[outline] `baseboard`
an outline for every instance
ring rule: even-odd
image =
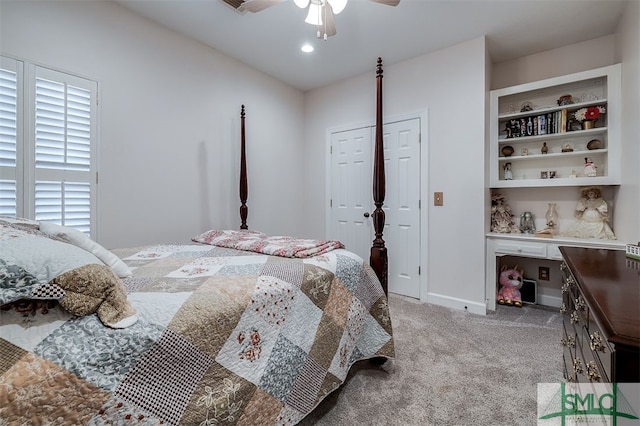
[[[481,315],[486,315],[487,311],[486,304],[466,300],[432,293],[427,293],[427,299],[422,301],[424,302],[437,305]]]
[[[562,298],[560,297],[545,295],[538,294],[538,304],[546,306],[560,308],[562,303]]]

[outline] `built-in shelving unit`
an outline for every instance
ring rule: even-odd
[[[491,91],[490,188],[539,187],[601,185],[620,185],[619,163],[620,159],[620,108],[621,84],[620,64],[602,68],[497,90]],[[585,129],[573,117],[577,110],[589,107],[602,107],[605,111],[595,123],[595,128]],[[597,166],[597,176],[586,176],[584,172],[585,158]],[[511,163],[511,179],[505,176],[504,170],[507,163]],[[506,156],[502,151],[507,145],[513,150],[512,154]],[[546,152],[542,153],[542,145],[546,145]],[[568,98],[570,103],[559,102]]]
[[[493,193],[503,189],[518,194],[520,201],[528,195],[527,188],[540,188],[529,205],[546,212],[547,202],[540,199],[540,191],[547,193],[552,200],[559,187],[610,186],[620,185],[621,137],[621,64],[496,90],[490,93],[489,184]],[[486,249],[486,305],[488,310],[495,310],[496,277],[501,256],[510,256],[539,259],[544,262],[560,262],[562,258],[559,246],[623,249],[625,244],[615,240],[587,240],[556,235],[552,238],[538,238],[530,234],[510,234],[488,233]],[[574,120],[574,113],[581,108],[601,107],[602,112],[592,128],[583,127],[579,121]],[[585,168],[586,158],[597,166],[596,176],[589,176]],[[552,298],[551,305],[559,304],[561,298]],[[510,174],[505,175],[505,166],[510,162]],[[516,225],[521,212],[514,211]]]

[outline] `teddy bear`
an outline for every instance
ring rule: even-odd
[[[523,275],[524,271],[522,269],[518,269],[518,265],[514,266],[516,267],[510,268],[504,265],[501,269],[499,280],[500,288],[497,295],[497,301],[499,304],[519,307],[522,307],[522,303],[521,294],[519,289],[523,286]]]

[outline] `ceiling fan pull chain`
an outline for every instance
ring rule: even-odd
[[[322,0],[322,4],[324,12],[324,18],[323,22],[324,32],[324,41],[327,41],[328,38],[327,33],[327,15],[328,7],[327,0]]]

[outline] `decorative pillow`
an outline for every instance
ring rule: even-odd
[[[0,256],[7,264],[20,266],[42,283],[48,282],[60,274],[87,264],[103,264],[96,256],[89,252],[70,244],[32,233],[7,224],[0,222]]]
[[[25,295],[21,287],[34,286],[38,283],[44,285],[36,288],[43,291],[47,288],[44,284],[49,284],[63,290],[65,294],[60,300],[60,304],[71,313],[78,315],[86,315],[95,312],[105,325],[115,328],[124,328],[133,324],[138,320],[134,310],[128,302],[126,292],[122,283],[110,267],[106,265],[92,253],[74,245],[29,232],[0,220],[0,255],[4,265],[13,265],[5,272],[8,276],[8,286],[12,286],[12,292],[6,294],[7,300],[15,298],[16,294]]]
[[[39,222],[31,219],[24,218],[18,217],[0,216],[0,221],[3,221],[13,225],[17,225],[37,229],[39,228]]]
[[[41,283],[35,277],[20,266],[7,264],[3,259],[0,259],[0,306],[2,306],[23,299],[33,299],[58,300],[65,296],[65,291],[55,284],[51,283]]]
[[[75,229],[63,226],[50,222],[41,221],[38,228],[44,233],[50,236],[55,237],[81,248],[93,254],[97,257],[105,264],[110,267],[119,277],[124,278],[132,276],[132,273],[128,266],[119,258],[108,250],[91,239],[84,233]]]

